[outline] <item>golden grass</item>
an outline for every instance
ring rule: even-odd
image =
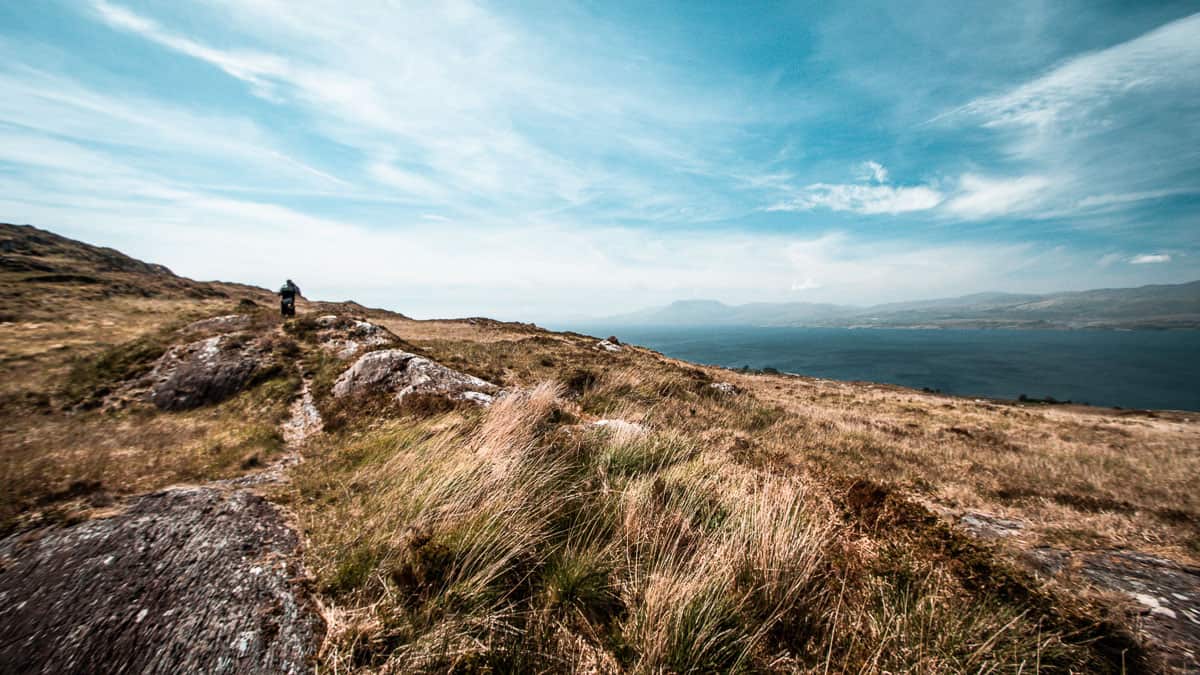
[[[423,322],[367,313],[421,353],[510,389],[490,410],[331,405],[327,386],[343,365],[300,344],[321,408],[337,412],[337,425],[309,444],[284,498],[296,511],[332,630],[319,662],[324,670],[673,672],[727,670],[810,672],[1024,672],[1036,666],[1101,672],[1114,666],[1103,645],[1127,645],[1120,631],[1006,565],[1003,548],[979,547],[937,521],[922,505],[949,516],[977,509],[1029,523],[1009,548],[1043,544],[1129,546],[1188,562],[1200,555],[1196,526],[1200,500],[1187,481],[1200,473],[1200,426],[1194,416],[976,402],[882,386],[739,373],[681,363],[633,346],[615,354],[593,350],[594,339],[493,322]],[[62,321],[27,317],[0,327],[0,363],[5,375],[0,477],[9,488],[3,519],[19,527],[85,511],[92,494],[126,494],[175,482],[236,475],[255,454],[262,462],[280,446],[275,430],[297,383],[278,379],[217,406],[185,413],[65,411],[56,399],[74,362],[96,358],[105,348],[197,318],[230,312],[230,298],[179,300],[119,296],[82,302]],[[733,382],[743,393],[723,394],[710,384]],[[594,427],[605,417],[642,426]]]
[[[845,384],[790,377],[748,376],[727,372],[726,377],[789,413],[786,421],[762,443],[788,455],[792,460],[827,472],[886,477],[931,504],[957,511],[976,510],[1026,521],[1029,526],[1016,543],[1023,546],[1058,545],[1137,548],[1194,563],[1200,560],[1200,496],[1191,479],[1200,473],[1200,416],[1186,413],[1141,414],[1103,409],[1032,406],[975,401],[925,394],[893,387]]]
[[[972,590],[920,537],[901,530],[867,534],[847,526],[828,488],[778,464],[732,461],[720,438],[732,431],[702,422],[743,420],[762,406],[745,398],[713,396],[669,368],[608,371],[578,399],[566,397],[560,384],[547,382],[501,400],[488,411],[364,420],[314,444],[298,472],[293,499],[310,544],[308,559],[337,623],[321,659],[332,672],[365,668],[387,672],[478,670],[629,672],[916,670],[1016,671],[1040,659],[1049,664],[1101,665],[1071,632],[1073,624],[998,567],[995,590]],[[587,402],[626,397],[622,414],[639,415],[654,426],[643,434],[588,426]],[[665,425],[682,402],[687,425]],[[767,414],[766,431],[784,422]]]
[[[278,426],[286,416],[288,405],[299,381],[287,376],[267,381],[217,406],[168,415],[160,414],[146,403],[121,412],[86,411],[63,413],[50,411],[8,418],[0,432],[0,482],[6,486],[0,505],[0,528],[25,527],[50,519],[74,517],[91,506],[107,506],[112,498],[174,484],[235,476],[266,463],[283,448]]]

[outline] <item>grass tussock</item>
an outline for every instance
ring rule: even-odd
[[[388,672],[492,671],[689,672],[834,669],[927,670],[1016,671],[1035,662],[1069,667],[1094,663],[1087,649],[1054,630],[1038,631],[1045,608],[996,594],[981,605],[959,576],[941,569],[915,540],[884,553],[842,524],[838,508],[824,491],[802,479],[731,461],[684,429],[635,431],[576,423],[585,402],[557,381],[504,397],[483,414],[458,410],[423,418],[398,416],[347,429],[325,441],[299,469],[296,498],[310,544],[308,555],[335,620],[322,660],[330,670],[376,669]],[[685,385],[654,400],[659,407],[682,395],[685,403],[740,416],[743,403],[705,396]],[[653,376],[636,383],[630,373],[584,390],[611,396],[611,388],[652,386]]]

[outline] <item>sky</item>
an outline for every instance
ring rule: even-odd
[[[340,0],[42,0],[0,3],[0,221],[31,224],[168,266],[181,275],[276,286],[290,276],[309,298],[358,301],[419,317],[480,316],[542,322],[617,314],[682,299],[867,304],[995,291],[1042,292],[1200,280],[1200,2],[1022,1],[1009,2],[516,2]]]

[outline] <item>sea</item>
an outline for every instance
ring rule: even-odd
[[[735,368],[773,368],[783,372],[838,380],[888,383],[958,395],[1001,399],[1034,398],[1128,408],[1200,411],[1200,331],[1167,331],[918,329],[754,327],[607,326],[600,324],[573,324],[554,327],[599,336],[615,335],[624,342],[644,346],[675,358],[703,364]]]

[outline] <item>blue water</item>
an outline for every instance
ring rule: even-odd
[[[603,337],[614,333],[624,342],[646,346],[669,356],[703,364],[731,367],[771,368],[823,378],[891,383],[917,388],[926,387],[960,395],[1014,399],[1021,395],[1127,408],[1200,410],[1200,331],[1063,331],[942,329],[936,330],[736,327],[639,327],[580,324],[560,327]]]

